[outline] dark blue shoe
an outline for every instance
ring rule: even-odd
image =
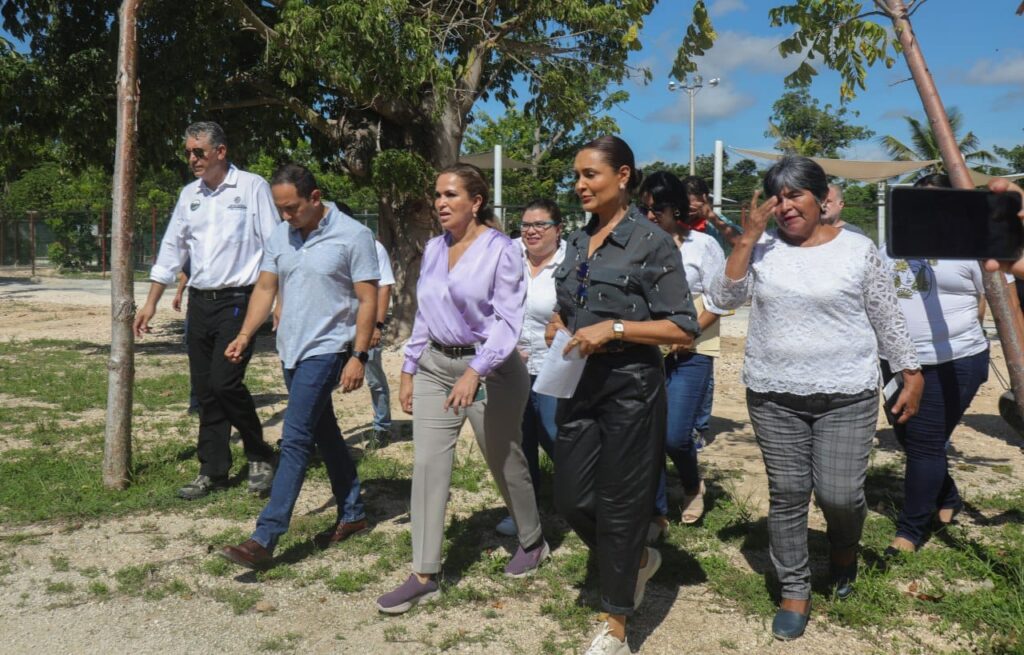
[[[830,567],[831,585],[834,597],[840,600],[845,600],[851,596],[854,590],[854,582],[856,581],[858,565],[856,560],[849,565],[841,566],[830,562]]]
[[[810,609],[810,605],[808,605],[807,613],[803,614],[789,610],[779,609],[774,617],[772,627],[772,632],[775,637],[780,640],[787,641],[799,638],[804,634],[809,619]]]

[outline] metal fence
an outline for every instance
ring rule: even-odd
[[[21,215],[0,212],[0,266],[56,266],[58,262],[51,261],[52,247],[56,244],[72,251],[82,270],[105,273],[110,271],[111,235],[110,210],[90,211],[32,212]],[[153,208],[135,213],[132,255],[135,270],[147,270],[154,262],[173,210]],[[357,213],[355,218],[377,234],[377,214]]]

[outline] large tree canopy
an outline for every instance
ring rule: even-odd
[[[847,122],[848,116],[857,117],[857,113],[842,106],[835,108],[829,104],[819,107],[819,101],[811,96],[808,87],[803,86],[785,93],[772,105],[773,115],[769,122],[769,128],[765,135],[776,139],[776,148],[783,151],[810,157],[838,158],[840,150],[849,147],[853,142],[870,138],[875,133],[868,128]]]
[[[433,169],[455,162],[474,104],[491,97],[509,106],[520,90],[526,92],[525,112],[570,129],[589,116],[594,92],[631,74],[626,57],[640,46],[637,35],[655,0],[399,0],[225,0],[221,2],[150,0],[141,5],[139,31],[141,104],[140,141],[143,163],[165,163],[177,155],[182,127],[192,119],[216,119],[227,128],[233,156],[242,160],[257,151],[299,139],[308,140],[316,157],[376,187],[381,201],[380,237],[393,251],[398,281],[396,311],[406,326],[411,315],[413,286],[423,241],[436,230],[427,194]],[[109,163],[113,149],[115,105],[113,99],[117,0],[2,0],[5,29],[18,39],[30,39],[30,56],[37,78],[17,105],[32,117],[32,128],[53,134],[86,162]]]

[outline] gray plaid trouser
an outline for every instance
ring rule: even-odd
[[[812,489],[827,522],[827,537],[833,550],[854,548],[859,543],[867,511],[864,490],[866,471],[876,429],[878,413],[878,391],[870,390],[855,395],[819,394],[808,396],[774,393],[760,393],[747,390],[748,410],[767,471],[770,500],[768,524],[771,557],[781,584],[783,599],[810,599],[811,591],[808,546],[808,508]]]

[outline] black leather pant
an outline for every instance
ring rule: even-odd
[[[639,347],[621,353],[592,355],[587,363],[583,377],[573,397],[560,402],[558,416],[559,429],[555,445],[555,502],[558,510],[582,539],[595,553],[598,561],[602,609],[608,613],[628,615],[632,614],[636,579],[643,553],[662,461],[666,426],[666,403],[664,369],[658,348]]]

